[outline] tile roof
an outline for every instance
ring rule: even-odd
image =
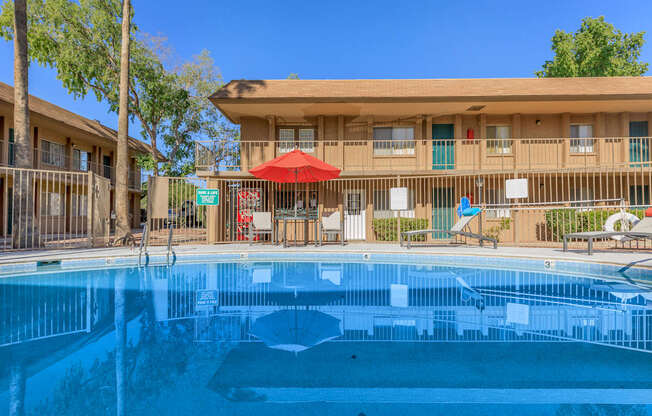
[[[209,98],[216,103],[251,102],[351,102],[436,101],[496,101],[525,100],[616,99],[629,98],[652,99],[652,77],[596,77],[592,78],[510,78],[484,79],[371,79],[349,80],[232,80]]]
[[[89,134],[117,143],[117,131],[102,124],[95,120],[89,119],[67,110],[49,102],[29,94],[29,105],[30,111],[40,115],[65,124]],[[0,82],[0,100],[10,104],[14,103],[14,88],[7,84]],[[129,147],[137,152],[150,153],[150,146],[143,142],[132,137],[129,137]],[[166,158],[158,151],[159,160],[163,160]]]

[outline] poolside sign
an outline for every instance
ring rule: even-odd
[[[197,206],[215,206],[219,205],[219,189],[196,189],[196,202]]]
[[[196,304],[197,308],[216,306],[219,304],[218,290],[198,290],[196,293]]]

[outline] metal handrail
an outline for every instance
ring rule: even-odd
[[[170,223],[169,230],[168,242],[167,246],[166,261],[167,266],[171,265],[170,264],[171,244],[172,244],[173,232],[174,226],[173,228],[173,223]]]
[[[143,229],[139,250],[138,263],[138,267],[141,267],[141,259],[143,250],[145,250],[146,252],[147,247],[148,227],[148,225],[146,221],[143,227]]]

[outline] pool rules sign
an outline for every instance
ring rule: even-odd
[[[197,206],[215,206],[219,205],[219,189],[196,189],[196,202]]]

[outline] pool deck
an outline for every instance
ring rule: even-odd
[[[345,253],[362,254],[366,253],[401,254],[419,254],[453,256],[470,256],[500,258],[520,258],[562,261],[578,261],[625,266],[652,268],[652,249],[632,250],[619,249],[597,250],[592,256],[588,256],[585,250],[571,250],[565,253],[559,248],[517,247],[500,247],[496,250],[487,247],[469,246],[439,246],[403,248],[396,244],[351,243],[344,246],[332,244],[319,247],[312,245],[285,248],[268,244],[253,244],[191,245],[174,246],[173,251],[176,257],[199,255],[257,253]],[[0,265],[13,265],[43,261],[64,260],[80,260],[128,258],[138,258],[138,249],[122,248],[82,248],[76,249],[25,251],[0,253]],[[147,247],[147,253],[151,256],[166,256],[167,247]]]

